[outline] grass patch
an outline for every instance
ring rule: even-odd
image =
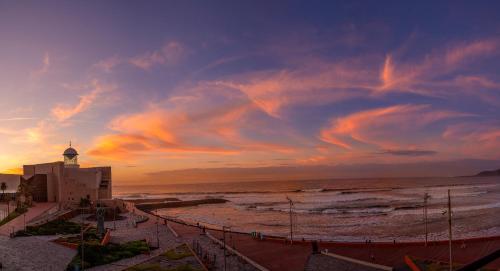
[[[204,270],[199,264],[195,257],[192,253],[187,245],[183,244],[173,249],[168,250],[167,252],[163,253],[147,262],[130,267],[125,271],[200,271]]]
[[[22,230],[17,232],[16,235],[17,236],[45,235],[68,234],[75,234],[80,233],[81,229],[80,224],[68,221],[62,220],[56,220],[37,226],[27,226],[26,231]]]
[[[165,256],[167,259],[171,260],[175,260],[184,259],[182,258],[193,256],[193,255],[187,246],[187,245],[184,244],[176,248],[169,250],[161,255]]]
[[[124,243],[126,244],[118,244],[110,243],[104,247],[97,242],[92,241],[90,242],[85,242],[84,247],[84,267],[87,268],[110,263],[123,259],[132,257],[149,251],[150,249],[146,241],[141,240]],[[69,264],[66,270],[75,270],[75,267],[81,267],[81,254],[82,250],[80,245],[78,253]]]
[[[0,221],[0,226],[6,224],[12,220],[25,213],[28,210],[25,208],[20,208],[22,209],[17,208],[16,210],[12,212],[4,218],[4,219]]]
[[[99,243],[101,242],[101,239],[97,233],[97,229],[95,228],[90,228],[84,232],[84,242],[88,242]],[[62,237],[57,239],[56,242],[63,242],[76,244],[80,244],[81,242],[81,235],[77,235],[73,236],[67,237]]]

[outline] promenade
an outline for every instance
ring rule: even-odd
[[[423,242],[405,243],[357,243],[335,242],[321,242],[318,247],[322,250],[327,249],[332,253],[368,262],[397,268],[406,266],[404,262],[404,256],[408,255],[416,258],[447,262],[449,253],[447,240],[439,242],[430,242],[426,248]],[[270,270],[282,270],[299,271],[305,269],[312,250],[311,242],[294,241],[293,246],[283,240],[273,240],[269,239],[261,240],[253,238],[248,234],[226,232],[227,243],[252,260]],[[464,241],[457,240],[452,243],[453,259],[454,263],[466,264],[491,253],[500,248],[500,237],[472,239]],[[179,235],[194,238],[200,234],[201,230],[197,227],[169,221],[170,225]],[[498,259],[486,266],[489,268],[500,269],[500,259]],[[221,240],[223,233],[217,230],[206,230]]]
[[[325,271],[334,264],[345,267],[345,262],[334,259],[328,256],[318,255],[311,257],[312,247],[310,242],[295,241],[292,245],[281,239],[268,239],[260,240],[252,237],[248,234],[226,232],[225,238],[227,246],[232,247],[251,261],[244,260],[240,257],[228,256],[225,264],[222,247],[204,234],[200,228],[168,220],[166,227],[163,219],[137,209],[132,205],[128,205],[130,212],[122,215],[127,219],[114,222],[105,222],[105,228],[117,228],[111,232],[112,242],[121,243],[133,240],[145,239],[154,247],[157,243],[157,235],[160,243],[160,249],[154,250],[148,255],[141,255],[90,269],[96,271],[117,271],[145,261],[165,251],[185,243],[191,245],[196,242],[203,248],[203,254],[208,253],[215,261],[216,270],[223,270],[226,264],[228,270],[243,270],[254,271],[260,268],[249,263],[253,262],[267,270],[288,270],[292,271],[311,270],[318,270],[318,266],[322,266]],[[24,217],[20,216],[6,225],[5,234],[0,235],[0,260],[4,265],[6,270],[63,270],[77,252],[49,241],[58,236],[7,238],[12,226],[20,230],[24,225]],[[371,263],[398,268],[405,267],[404,256],[448,262],[448,242],[430,242],[427,247],[422,243],[357,243],[335,242],[319,242],[319,249],[347,257]],[[455,263],[465,264],[484,256],[500,248],[500,237],[467,239],[464,241],[456,240],[453,244],[453,258]],[[26,213],[26,222],[36,217],[55,206],[52,204],[38,204]],[[209,229],[208,233],[218,239],[223,239],[222,231]],[[495,270],[500,268],[500,258],[486,266]],[[135,221],[143,221],[146,215],[150,219],[136,225]],[[82,217],[76,216],[73,221],[80,222]],[[90,220],[85,223],[96,223]]]

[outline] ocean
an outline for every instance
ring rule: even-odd
[[[267,181],[236,183],[185,184],[145,186],[115,186],[113,192],[115,197],[132,199],[143,198],[160,198],[173,197],[183,200],[211,198],[222,198],[230,200],[226,203],[167,209],[162,209],[157,212],[161,215],[215,228],[230,227],[232,231],[249,232],[257,231],[267,235],[290,236],[290,218],[294,239],[305,239],[347,241],[423,241],[425,234],[425,225],[423,217],[424,194],[428,193],[428,215],[427,224],[429,240],[443,240],[448,238],[447,191],[451,191],[453,234],[454,239],[500,235],[500,177],[477,178],[473,177],[459,177],[457,178],[391,178],[288,181]],[[292,214],[290,217],[290,204],[287,198],[292,200]]]

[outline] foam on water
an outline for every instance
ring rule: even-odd
[[[491,219],[500,209],[500,178],[437,178],[429,179],[415,179],[345,180],[298,182],[220,185],[212,185],[190,191],[177,188],[172,191],[162,191],[155,193],[142,193],[135,195],[122,195],[126,197],[137,196],[148,198],[175,197],[184,200],[218,197],[228,199],[228,203],[215,205],[203,205],[192,207],[161,210],[162,214],[193,222],[200,222],[212,225],[227,225],[236,230],[249,232],[255,230],[275,235],[287,236],[289,228],[289,206],[287,196],[294,201],[293,211],[297,237],[343,240],[358,240],[358,238],[411,240],[421,237],[423,196],[425,192],[429,194],[428,209],[430,228],[435,238],[442,238],[446,227],[446,218],[443,214],[447,205],[447,190],[451,189],[453,213],[456,224],[456,236],[481,236],[485,234],[500,234],[493,229],[500,227],[500,219]]]

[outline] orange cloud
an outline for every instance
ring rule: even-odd
[[[457,45],[447,50],[442,50],[426,55],[422,62],[396,62],[393,55],[389,54],[386,57],[379,76],[381,84],[374,88],[376,94],[393,91],[412,92],[433,96],[437,94],[436,89],[431,87],[438,77],[451,74],[462,68],[470,62],[486,56],[498,53],[499,41],[491,39],[471,42]],[[455,88],[462,88],[459,84]]]
[[[3,173],[6,174],[11,174],[22,175],[23,173],[23,168],[11,168],[4,170]]]
[[[218,81],[217,84],[238,90],[245,94],[256,106],[269,115],[277,118],[281,117],[281,111],[285,106],[299,105],[315,105],[341,101],[365,95],[367,90],[371,89],[376,82],[375,73],[355,61],[333,64],[313,61],[299,68],[292,70],[285,70],[254,73],[243,75],[233,80]]]
[[[442,134],[443,140],[448,143],[446,145],[451,153],[453,153],[466,157],[474,157],[483,159],[485,158],[500,159],[500,155],[498,150],[500,150],[500,126],[498,122],[466,122],[449,126]]]
[[[480,40],[482,41],[477,41],[459,46],[457,46],[446,52],[445,59],[446,64],[451,66],[456,65],[463,61],[476,57],[488,55],[496,52],[499,46],[498,41],[494,40]]]
[[[337,118],[331,121],[329,126],[321,130],[320,135],[320,139],[331,144],[339,146],[346,149],[353,149],[356,145],[363,144],[368,144],[373,145],[380,149],[399,149],[413,143],[420,144],[424,143],[422,139],[416,140],[413,135],[427,125],[443,120],[461,117],[472,116],[469,114],[451,111],[439,110],[432,110],[429,105],[396,105],[393,106],[368,110],[354,113],[345,117]]]
[[[80,113],[85,111],[95,102],[99,95],[104,92],[109,91],[115,88],[114,86],[106,85],[102,84],[96,80],[94,80],[90,83],[93,89],[89,92],[79,97],[79,102],[75,105],[71,105],[59,104],[52,108],[51,112],[54,117],[59,121],[63,121],[67,120]]]
[[[253,121],[262,125],[263,121],[254,119],[255,107],[241,96],[216,87],[207,92],[205,87],[210,87],[205,85],[201,88],[194,88],[191,95],[170,98],[163,103],[152,105],[143,112],[116,117],[108,126],[115,133],[102,136],[97,139],[94,147],[89,151],[90,155],[119,159],[128,159],[135,155],[144,155],[157,152],[166,153],[203,153],[219,155],[237,154],[243,152],[256,152],[260,151],[288,153],[293,152],[295,149],[281,142],[277,143],[270,140],[259,140],[246,136],[243,132]],[[265,132],[272,128],[260,126],[255,129]]]

